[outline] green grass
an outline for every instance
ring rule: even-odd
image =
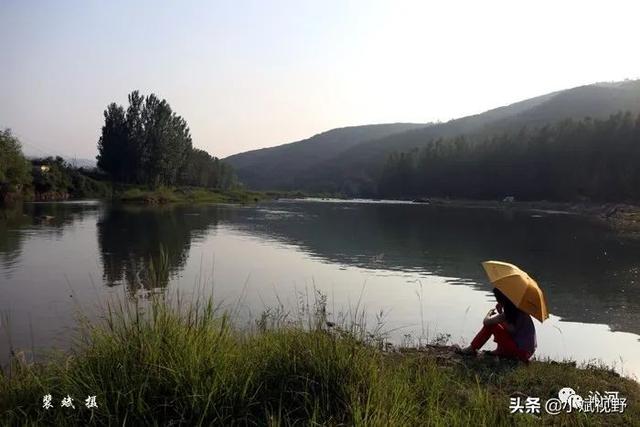
[[[325,308],[305,311],[307,317],[289,321],[281,311],[268,311],[250,328],[238,328],[208,300],[167,302],[158,296],[148,301],[121,302],[108,307],[102,321],[94,323],[83,320],[75,346],[69,353],[54,355],[47,364],[30,364],[17,357],[0,381],[0,424],[5,425],[314,425],[426,425],[441,426],[464,425],[638,425],[640,418],[640,385],[602,368],[579,369],[570,364],[536,362],[526,365],[485,358],[461,358],[451,355],[446,349],[434,347],[429,351],[390,351],[378,334],[369,334],[356,322],[330,327],[325,326]],[[508,413],[509,396],[523,394],[544,399],[556,396],[559,389],[569,385],[578,392],[616,390],[629,399],[625,414],[566,414],[553,416],[543,413],[540,417]],[[76,399],[76,410],[59,407],[60,399],[68,394]],[[93,410],[85,409],[82,400],[95,393],[99,407]],[[55,407],[46,411],[41,407],[44,394],[53,394]]]
[[[115,198],[120,201],[132,203],[141,203],[154,205],[176,203],[253,203],[270,197],[265,194],[258,192],[238,189],[234,190],[215,190],[193,187],[163,187],[152,190],[136,187],[129,188],[116,193]]]

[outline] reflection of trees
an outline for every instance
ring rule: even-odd
[[[132,293],[141,288],[162,288],[184,266],[191,242],[206,235],[208,229],[222,220],[251,234],[259,234],[294,245],[326,262],[354,265],[365,268],[413,271],[451,277],[453,282],[462,283],[488,290],[480,262],[487,259],[507,260],[519,265],[537,279],[544,289],[552,312],[569,320],[609,324],[613,329],[640,333],[640,241],[615,237],[600,225],[569,215],[533,217],[531,213],[482,209],[439,208],[420,205],[368,205],[296,202],[275,204],[256,208],[221,208],[213,206],[146,207],[140,206],[102,207],[98,205],[63,203],[41,203],[20,205],[11,210],[0,210],[0,265],[6,274],[11,274],[11,267],[19,257],[23,242],[30,228],[37,228],[38,236],[43,233],[62,234],[67,225],[102,212],[97,227],[105,282],[109,285],[125,283]]]
[[[486,290],[486,279],[479,262],[489,259],[507,260],[519,265],[539,281],[545,290],[552,312],[568,320],[605,323],[618,330],[640,332],[640,299],[637,292],[640,279],[640,241],[617,238],[602,225],[571,215],[534,216],[529,212],[451,208],[410,205],[309,203],[278,204],[274,209],[290,211],[288,215],[274,215],[265,210],[257,218],[245,219],[241,210],[234,220],[238,225],[300,247],[327,261],[375,269],[380,268],[431,273],[453,278],[452,282],[467,283]]]
[[[27,225],[31,222],[29,218],[23,215],[23,205],[19,205],[0,210],[0,265],[5,266],[12,265],[19,257],[22,245],[22,234],[18,229]]]
[[[110,287],[125,282],[130,293],[142,289],[164,288],[169,281],[185,264],[192,239],[202,237],[207,229],[218,222],[218,208],[211,206],[188,207],[184,206],[168,207],[122,206],[114,206],[106,209],[103,216],[98,223],[98,239],[101,255],[105,281]]]
[[[94,215],[98,208],[97,204],[89,202],[85,203],[57,203],[22,203],[11,206],[0,208],[0,265],[9,266],[15,263],[20,256],[22,245],[26,235],[25,230],[29,228],[37,227],[40,235],[46,234],[58,237],[64,233],[64,227],[78,220],[82,220],[88,215]],[[12,271],[8,267],[7,272]]]

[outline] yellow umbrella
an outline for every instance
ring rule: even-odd
[[[482,264],[491,283],[498,289],[521,310],[531,315],[542,322],[549,317],[545,297],[542,291],[538,285],[528,274],[512,264],[499,261],[485,261]]]

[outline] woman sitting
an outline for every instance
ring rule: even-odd
[[[498,348],[490,353],[501,357],[516,359],[527,362],[535,351],[537,345],[535,327],[530,315],[517,308],[499,289],[495,288],[493,290],[497,303],[496,308],[489,311],[483,322],[483,326],[469,346],[459,351],[463,354],[474,354],[493,336]]]

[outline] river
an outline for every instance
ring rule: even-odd
[[[255,319],[267,308],[279,305],[294,312],[300,300],[313,299],[317,291],[327,296],[329,314],[336,318],[363,309],[372,328],[379,319],[391,342],[442,340],[462,344],[469,343],[485,314],[495,304],[480,263],[491,258],[515,263],[537,280],[547,296],[551,317],[542,324],[536,321],[539,358],[572,359],[582,362],[604,362],[625,375],[640,377],[640,240],[622,237],[599,223],[575,215],[523,211],[512,209],[461,208],[399,202],[369,201],[297,200],[269,202],[251,206],[213,205],[151,207],[112,205],[95,201],[26,204],[0,213],[0,362],[6,363],[11,349],[22,349],[37,356],[52,347],[65,348],[73,336],[79,312],[94,318],[106,300],[153,293],[211,294],[240,319]],[[139,278],[152,261],[159,271],[152,286]]]

